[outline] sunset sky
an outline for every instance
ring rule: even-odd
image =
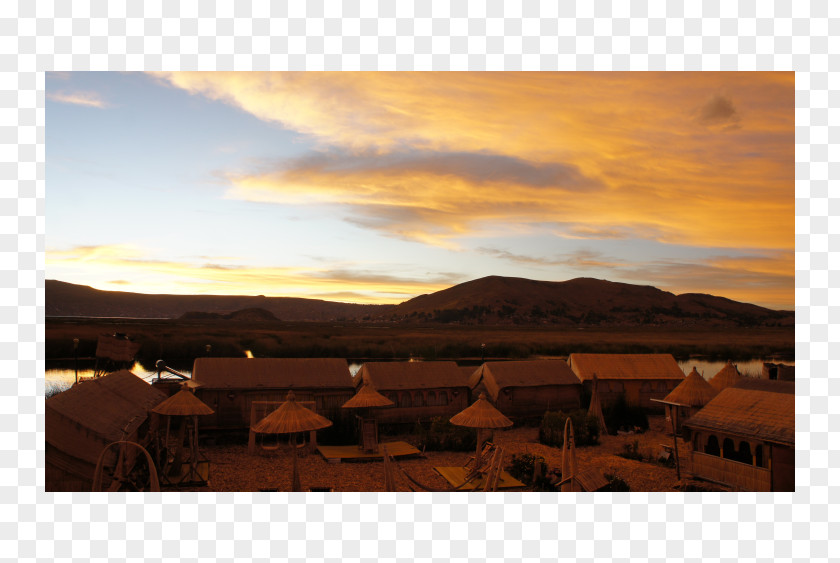
[[[794,72],[472,73],[158,73],[75,72],[46,74],[46,277],[111,290],[154,293],[292,296],[364,303],[395,303],[491,274],[554,281],[588,277],[653,286],[676,293],[708,293],[778,309],[794,308]]]

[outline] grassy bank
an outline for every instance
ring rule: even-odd
[[[679,358],[701,355],[714,359],[745,358],[794,353],[794,328],[723,329],[619,328],[490,327],[449,325],[423,326],[368,324],[288,323],[280,322],[242,323],[220,320],[194,321],[118,319],[46,319],[46,359],[73,358],[73,338],[79,338],[78,356],[87,358],[95,354],[97,338],[101,334],[125,333],[141,344],[138,360],[152,363],[158,359],[192,358],[206,355],[206,345],[211,345],[211,356],[244,356],[247,349],[256,357],[270,357],[421,358],[428,359],[481,358],[483,345],[485,358],[521,359],[536,356],[565,356],[571,353],[670,353]]]

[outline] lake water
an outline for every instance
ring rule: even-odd
[[[47,395],[67,389],[74,383],[76,374],[73,360],[67,361],[46,361],[45,390]],[[726,361],[710,361],[699,359],[689,359],[687,360],[678,360],[678,364],[686,375],[695,367],[706,380],[710,379],[726,365]],[[741,374],[751,377],[761,377],[764,359],[750,359],[748,360],[734,361]],[[150,383],[157,375],[154,365],[148,366],[135,362],[131,369],[133,373]],[[93,360],[78,360],[78,374],[80,378],[93,376],[95,364]],[[191,376],[192,362],[180,362],[169,366],[185,375]],[[363,363],[352,360],[347,363],[351,374],[355,376]],[[794,360],[777,360],[773,362],[788,365],[795,365]]]

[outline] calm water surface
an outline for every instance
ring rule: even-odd
[[[67,389],[74,383],[76,374],[74,367],[74,361],[46,361],[45,390],[47,395]],[[694,366],[705,379],[710,379],[726,365],[726,361],[710,361],[698,359],[690,359],[677,361],[680,367],[687,376]],[[750,360],[734,361],[741,374],[751,377],[760,377],[765,359],[751,359]],[[136,361],[130,371],[150,383],[157,375],[154,365],[148,366]],[[78,360],[78,378],[92,377],[94,372],[94,362],[90,360]],[[191,375],[192,362],[186,362],[169,365],[174,369],[188,376]],[[351,360],[348,364],[351,375],[355,376],[363,363]],[[777,360],[774,362],[789,365],[795,365],[793,360]]]

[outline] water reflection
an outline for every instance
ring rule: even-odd
[[[73,360],[67,361],[46,361],[45,384],[46,396],[65,390],[74,384],[76,377],[76,373]],[[696,367],[698,372],[707,380],[711,379],[726,365],[726,361],[710,361],[699,359],[690,359],[686,360],[678,360],[678,364],[685,374],[691,373],[692,368]],[[765,360],[761,359],[734,361],[741,374],[750,377],[760,377]],[[157,375],[154,365],[148,366],[136,361],[129,370],[139,377],[150,383]],[[95,362],[88,360],[79,360],[78,365],[78,379],[93,377]],[[189,377],[191,374],[192,362],[175,362],[171,367]],[[357,360],[352,360],[347,364],[351,375],[355,377],[363,363]],[[795,365],[793,360],[774,360],[774,364]]]
[[[685,374],[689,374],[695,366],[697,370],[706,380],[712,379],[726,364],[726,361],[709,361],[698,359],[689,359],[687,360],[679,360],[678,364]],[[748,359],[750,360],[733,361],[741,375],[758,378],[762,376],[763,363],[768,360],[760,359]],[[773,363],[788,365],[795,365],[794,361],[780,360],[773,360]]]

